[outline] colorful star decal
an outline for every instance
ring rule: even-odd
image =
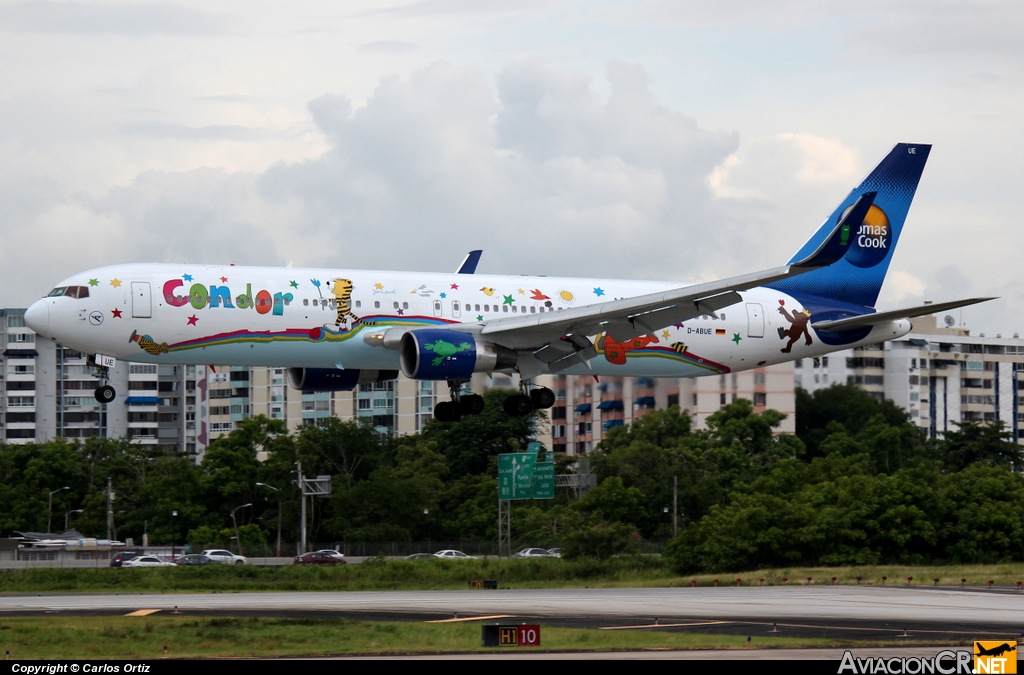
[[[89,280],[89,286],[90,286],[94,287],[99,285],[99,280],[95,278]]]
[[[453,290],[458,290],[459,288],[458,284],[454,283],[450,285],[450,289]]]
[[[192,275],[188,274],[184,274],[182,277],[184,281],[189,282],[191,282],[193,279]]]
[[[599,297],[604,295],[605,291],[599,287],[597,287],[593,289],[593,293],[597,296]]]
[[[662,333],[662,337],[666,339],[667,339],[670,337],[670,333],[668,330],[664,330]]]
[[[524,289],[520,288],[516,290],[519,295],[525,295],[526,293],[526,291]]]
[[[682,323],[678,323],[674,324],[674,326],[675,328],[680,329],[684,328],[684,324]]]
[[[511,295],[505,295],[504,298],[503,304],[506,304],[511,305],[515,302],[515,298]]]
[[[193,314],[192,316],[188,318],[187,325],[197,325],[198,318],[197,316]]]
[[[223,276],[219,278],[222,283],[226,283],[228,280],[228,278],[224,276]]]
[[[478,315],[476,318],[476,321],[481,322],[485,319],[483,317],[482,315]]]
[[[443,299],[447,298],[447,294],[445,292],[441,292],[439,295],[439,297]]]
[[[374,288],[377,290],[383,290],[384,288],[383,284],[379,282],[378,282],[374,284]]]
[[[110,281],[111,286],[116,288],[121,286],[121,280],[115,278]]]
[[[297,281],[293,280],[290,280],[290,286],[293,288],[298,288],[299,285]]]
[[[112,310],[112,317],[115,318],[122,318],[122,311],[116,308]]]
[[[734,343],[738,345],[742,339],[739,333],[734,333],[732,340]]]
[[[402,315],[404,315],[404,309],[400,308],[398,309],[397,310],[397,314],[401,316]]]

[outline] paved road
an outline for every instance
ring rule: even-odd
[[[303,612],[314,610],[383,614],[450,615],[504,615],[542,617],[587,617],[619,620],[628,617],[763,621],[851,621],[992,626],[1024,630],[1024,596],[1016,591],[865,586],[789,587],[720,588],[571,589],[549,590],[235,593],[200,594],[6,595],[0,597],[0,613],[81,612],[117,612],[141,609],[180,609],[184,611]]]

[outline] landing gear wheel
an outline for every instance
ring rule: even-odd
[[[535,389],[530,392],[530,399],[535,409],[547,409],[552,407],[556,400],[554,392],[548,388],[544,387]]]
[[[113,402],[116,397],[116,392],[113,386],[107,385],[101,385],[94,390],[94,397],[99,403],[106,404]]]
[[[477,415],[483,412],[485,408],[485,402],[482,396],[477,394],[462,395],[459,404],[460,411],[464,415]]]
[[[434,409],[434,418],[441,422],[457,422],[461,417],[461,412],[458,404],[453,401],[442,401],[437,404]]]
[[[505,399],[503,406],[505,413],[511,416],[523,416],[527,415],[535,409],[529,396],[520,394],[516,394]]]

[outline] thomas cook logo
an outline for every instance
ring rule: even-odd
[[[979,674],[1008,674],[1017,673],[1017,654],[1016,645],[1010,642],[992,641],[974,641],[974,667],[973,672]]]
[[[872,204],[860,225],[853,227],[848,234],[845,230],[842,234],[842,245],[851,244],[850,249],[844,258],[854,265],[863,268],[870,268],[882,261],[889,254],[892,244],[892,228],[888,218],[884,211],[876,205]],[[841,221],[852,207],[852,205],[840,217]]]

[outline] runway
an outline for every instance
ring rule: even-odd
[[[1024,596],[1015,590],[858,586],[766,587],[431,591],[144,594],[89,594],[5,595],[0,598],[0,614],[108,614],[150,609],[191,613],[294,614],[339,614],[398,620],[433,618],[468,618],[500,615],[512,619],[535,618],[560,623],[647,625],[677,623],[724,622],[728,624],[843,626],[855,631],[873,627],[894,631],[906,628],[919,631],[939,629],[953,633],[993,632],[1019,634],[1024,628]]]

